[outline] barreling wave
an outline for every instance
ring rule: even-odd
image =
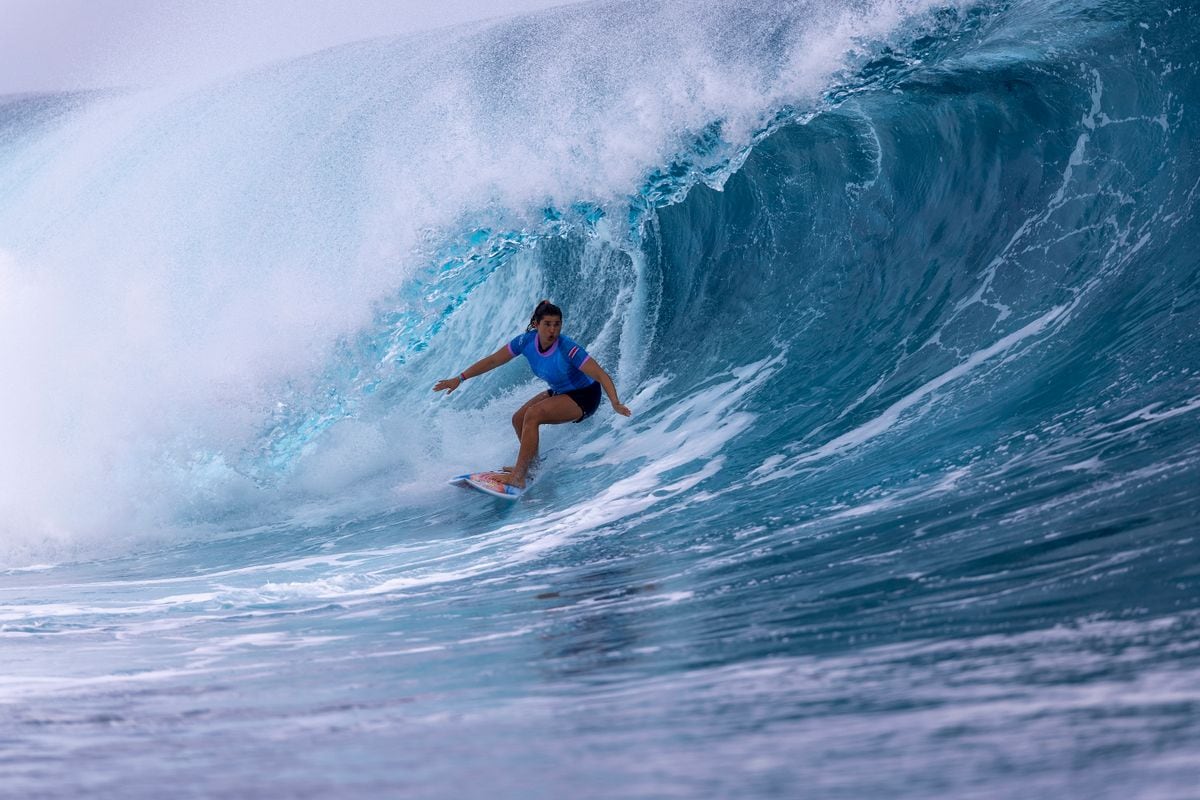
[[[970,483],[977,503],[1024,485],[1037,496],[1055,484],[1047,525],[1100,485],[1120,485],[1163,456],[1162,480],[1170,519],[1189,503],[1197,443],[1188,435],[1197,405],[1188,258],[1198,178],[1188,152],[1187,82],[1165,87],[1179,68],[1165,52],[1179,52],[1186,35],[1167,17],[1151,22],[1088,14],[1068,3],[947,8],[908,19],[890,39],[863,43],[818,92],[758,110],[757,125],[729,135],[724,119],[700,128],[670,163],[649,173],[630,197],[547,208],[521,230],[477,229],[383,312],[335,362],[344,372],[323,384],[321,408],[273,431],[266,448],[286,469],[330,427],[345,418],[388,420],[395,407],[422,406],[421,394],[435,378],[505,338],[498,320],[521,320],[530,297],[551,295],[568,308],[570,326],[637,390],[655,448],[715,426],[728,429],[686,469],[718,456],[728,459],[715,483],[786,518],[802,507],[815,518],[841,508],[904,506],[911,497],[931,502]],[[727,377],[756,385],[768,374],[770,386],[744,400],[753,424],[721,427],[698,399]],[[515,385],[498,379],[454,408],[479,406],[501,419]],[[421,424],[439,431],[418,452],[454,459],[447,415],[431,410]],[[1130,24],[1170,42],[1159,49],[1127,36]],[[1042,507],[1032,497],[1003,512],[1024,520]],[[1115,320],[1139,319],[1138,331],[1108,332]],[[598,473],[596,487],[620,477],[618,470]],[[626,434],[595,441],[631,447]],[[743,501],[719,503],[736,518]],[[1106,53],[1103,64],[1085,60],[1094,49]]]
[[[728,459],[714,481],[787,517],[801,507],[816,515],[871,497],[930,497],[976,477],[983,495],[1013,475],[1053,473],[1068,492],[1129,471],[1103,453],[1146,427],[1167,437],[1160,456],[1185,486],[1196,454],[1175,429],[1195,424],[1188,248],[1197,182],[1189,155],[1188,72],[1171,59],[1187,35],[1166,18],[1140,22],[1062,2],[932,8],[887,4],[825,12],[797,3],[774,8],[616,3],[336,49],[199,90],[13,98],[5,105],[4,271],[11,337],[33,345],[10,354],[4,371],[28,386],[8,411],[9,534],[33,539],[273,519],[298,505],[342,510],[347,489],[396,501],[395,475],[422,482],[469,463],[455,455],[465,429],[499,460],[509,443],[489,422],[529,384],[511,373],[446,404],[429,404],[426,387],[506,337],[534,297],[550,295],[568,309],[568,325],[635,394],[644,424],[593,431],[583,453],[648,437],[658,448],[714,422],[699,401],[712,386],[771,380],[738,407],[754,423],[731,427],[695,460]],[[617,21],[639,34],[615,43],[600,29]],[[1140,324],[1113,336],[1112,321],[1129,317]],[[597,487],[618,478],[619,469],[598,472]]]
[[[621,2],[560,9],[529,17],[345,46],[206,86],[9,99],[0,164],[11,178],[0,198],[4,283],[15,299],[7,333],[34,346],[9,355],[3,370],[29,388],[7,413],[6,516],[27,537],[64,541],[195,523],[275,503],[280,485],[299,474],[333,424],[388,414],[362,407],[369,398],[410,405],[426,399],[412,388],[437,370],[413,358],[437,339],[442,359],[477,345],[458,334],[468,323],[492,341],[497,318],[521,319],[515,287],[555,282],[542,259],[553,248],[586,249],[600,282],[624,281],[640,270],[640,228],[656,207],[681,200],[697,179],[717,185],[788,108],[815,109],[828,89],[905,28],[925,24],[922,4],[886,2],[824,9],[796,2],[765,9],[758,4]],[[628,335],[655,323],[633,311],[608,318]],[[404,457],[372,463],[404,473],[413,467]],[[330,500],[340,489],[336,479],[321,493],[319,478],[305,485]],[[597,291],[594,302],[612,302],[613,293]],[[456,326],[445,325],[469,298]],[[641,353],[620,358],[632,370]],[[297,497],[285,487],[283,508]],[[644,285],[630,297],[644,303]]]

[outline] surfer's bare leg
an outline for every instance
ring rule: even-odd
[[[512,416],[511,421],[518,440],[520,442],[526,411],[541,402],[551,397],[550,391],[543,391],[534,396],[517,410]],[[508,465],[500,468],[497,472],[502,473],[510,473],[514,471],[515,465]]]
[[[511,473],[504,473],[499,477],[505,482],[518,487],[524,487],[529,466],[537,454],[540,436],[539,431],[540,425],[573,422],[581,417],[583,412],[575,401],[566,395],[555,395],[524,409],[520,439],[521,443],[517,461]]]
[[[521,439],[525,415],[528,409],[551,397],[549,391],[543,391],[536,395],[528,401],[512,415],[512,423],[518,440]]]

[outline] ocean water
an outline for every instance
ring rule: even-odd
[[[1038,798],[1200,798],[1200,54],[1194,3],[1016,0],[984,3],[602,2],[344,46],[223,79],[181,85],[0,99],[0,722],[0,795],[7,797]],[[429,389],[517,334],[542,296],[563,306],[567,331],[613,375],[632,419],[602,409],[588,423],[548,429],[537,486],[513,505],[445,485],[451,475],[512,462],[511,411],[540,388],[518,361],[440,397]]]

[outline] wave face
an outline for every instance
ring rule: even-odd
[[[606,3],[343,47],[196,89],[7,98],[0,110],[0,366],[6,376],[0,486],[3,786],[20,796],[154,796],[168,779],[205,796],[343,795],[669,797],[1187,796],[1200,750],[1200,490],[1199,39],[1183,6],[1034,1],[960,6]],[[547,430],[537,487],[512,508],[443,485],[449,475],[512,461],[511,411],[539,388],[515,363],[437,399],[428,388],[518,333],[537,298],[552,297],[636,413]]]

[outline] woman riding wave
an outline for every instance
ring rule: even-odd
[[[512,423],[520,443],[516,464],[505,472],[493,473],[500,482],[524,488],[529,468],[538,451],[540,425],[583,421],[594,413],[600,402],[602,387],[616,413],[629,417],[631,410],[620,402],[612,379],[588,353],[572,339],[561,334],[563,315],[561,309],[548,300],[543,300],[536,306],[526,331],[492,354],[474,363],[456,377],[436,382],[433,390],[451,393],[467,379],[479,376],[523,354],[527,359],[533,372],[548,383],[551,388],[534,396],[512,415]]]

